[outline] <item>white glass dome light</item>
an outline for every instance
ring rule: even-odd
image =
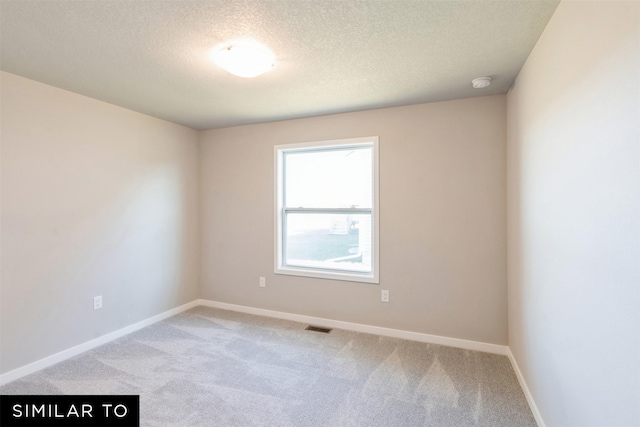
[[[480,89],[490,86],[491,82],[491,77],[480,77],[472,80],[472,84],[473,88]]]
[[[249,78],[258,76],[270,70],[275,64],[275,56],[270,50],[258,44],[244,41],[238,41],[224,44],[213,50],[211,54],[212,60],[219,66],[232,74],[240,77]]]

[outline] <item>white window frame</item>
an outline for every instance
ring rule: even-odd
[[[278,145],[274,147],[275,169],[275,266],[274,273],[288,275],[379,284],[379,163],[378,159],[379,143],[379,137],[368,137],[312,142]],[[371,210],[372,230],[372,271],[362,273],[321,268],[290,266],[284,263],[284,219],[285,215],[284,198],[284,153],[299,152],[309,152],[325,150],[334,148],[343,149],[351,147],[357,148],[363,146],[372,147],[372,169],[373,173],[372,182],[372,193],[373,201]],[[318,209],[310,208],[287,208],[288,212],[297,211],[301,212],[338,213],[352,213],[362,211],[358,209],[342,209],[327,207]],[[368,213],[369,208],[361,210]]]

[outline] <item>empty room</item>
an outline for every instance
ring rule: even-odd
[[[0,264],[0,423],[4,426],[108,425],[119,426],[441,426],[640,427],[640,2],[635,0],[129,0],[0,0]]]

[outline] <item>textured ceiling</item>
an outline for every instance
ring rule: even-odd
[[[556,7],[559,0],[489,0],[305,1],[301,0],[189,1],[126,0],[52,1],[0,1],[0,69],[199,130],[341,112],[506,93]],[[208,51],[219,43],[238,38],[252,38],[268,46],[278,56],[275,68],[254,80],[235,77],[215,66],[208,58]],[[471,79],[487,75],[493,77],[493,84],[485,90],[472,89]]]

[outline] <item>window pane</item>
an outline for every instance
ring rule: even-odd
[[[285,154],[285,207],[326,208],[340,208],[349,207],[372,208],[372,147],[358,147],[354,148],[307,152],[293,152]]]
[[[332,269],[337,270],[361,272],[371,272],[372,249],[371,214],[350,215],[346,214],[329,214],[287,213],[285,219],[286,227],[285,240],[285,264],[291,266]]]

